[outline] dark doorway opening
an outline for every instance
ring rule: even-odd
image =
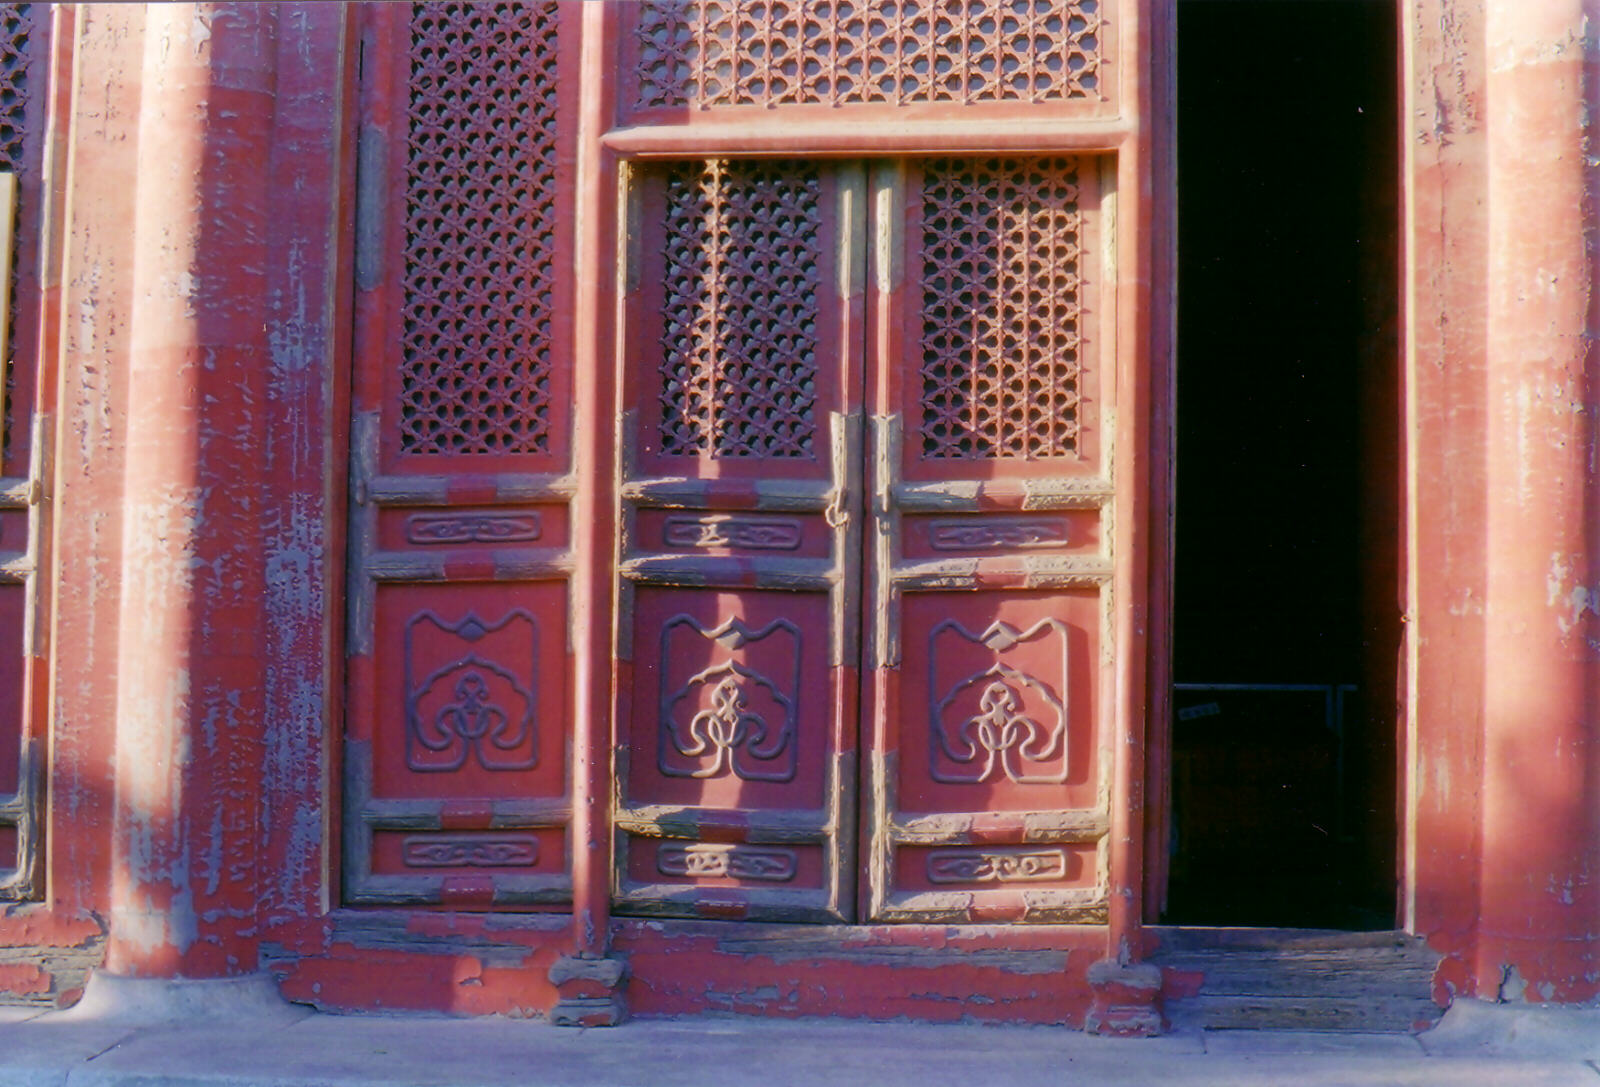
[[[1397,360],[1398,226],[1396,11],[1392,0],[1181,0],[1178,4],[1178,325],[1171,848],[1165,923],[1382,929],[1394,927],[1396,872],[1396,676],[1399,636],[1400,389]]]

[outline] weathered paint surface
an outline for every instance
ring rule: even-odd
[[[1459,3],[1419,0],[1405,8],[1406,145],[1410,583],[1407,925],[1446,955],[1436,974],[1435,995],[1558,1001],[1589,1000],[1600,990],[1600,905],[1596,885],[1600,832],[1594,697],[1597,664],[1593,600],[1597,557],[1592,542],[1596,403],[1588,368],[1595,311],[1593,258],[1586,242],[1594,221],[1594,169],[1586,148],[1596,58],[1582,3]]]
[[[1090,928],[1006,928],[915,926],[869,926],[795,933],[780,926],[748,926],[732,923],[673,926],[667,923],[635,921],[620,925],[613,944],[631,968],[628,1001],[631,1014],[646,1016],[701,1012],[732,1012],[778,1017],[822,1016],[943,1021],[1015,1021],[1081,1024],[1090,1002],[1088,967],[1104,956],[1104,937]]]
[[[129,973],[221,976],[267,966],[289,997],[336,1009],[391,1008],[546,1017],[562,998],[594,1011],[620,989],[635,1015],[697,1011],[1075,1023],[1149,1005],[1143,976],[1094,962],[1138,958],[1140,736],[1116,754],[1111,911],[1126,946],[1099,927],[865,926],[822,930],[608,919],[608,594],[598,573],[613,530],[609,503],[582,505],[586,596],[574,844],[577,916],[337,909],[336,811],[345,469],[356,59],[340,5],[96,7],[60,11],[53,64],[78,82],[54,85],[57,218],[45,233],[44,336],[61,371],[57,429],[47,897],[0,913],[0,997],[33,1002],[69,1002],[110,931],[109,967]],[[1589,1000],[1598,992],[1594,671],[1600,568],[1589,540],[1596,407],[1587,372],[1593,277],[1583,240],[1592,216],[1584,112],[1594,72],[1578,3],[1537,5],[1538,20],[1507,0],[1412,0],[1404,5],[1408,520],[1406,924],[1444,953],[1437,991],[1534,1000]],[[578,260],[585,263],[577,356],[596,374],[613,346],[604,279],[619,152],[597,149],[614,102],[589,103]],[[864,149],[817,122],[799,134],[769,123],[729,127],[728,147]],[[611,477],[604,388],[577,406],[590,496]],[[1142,697],[1139,669],[1128,661],[1114,696],[1135,719]],[[1162,382],[1126,372],[1123,399],[1162,398]],[[635,148],[685,148],[686,134],[631,133]],[[1126,450],[1118,488],[1146,483],[1140,450]],[[1141,221],[1133,172],[1118,197],[1130,223]],[[601,71],[610,39],[592,37],[583,70]],[[598,7],[582,17],[593,35],[615,33]],[[1126,307],[1123,338],[1145,335],[1137,306]],[[1131,247],[1118,258],[1133,276],[1150,254]],[[1132,640],[1144,613],[1127,609],[1120,638]],[[1121,528],[1119,562],[1145,530]]]

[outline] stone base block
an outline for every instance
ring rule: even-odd
[[[311,1014],[310,1008],[290,1003],[283,998],[274,979],[268,973],[256,973],[234,978],[204,979],[137,978],[116,975],[97,969],[90,974],[81,1000],[72,1008],[57,1014],[64,1019],[121,1023],[129,1025],[188,1025],[245,1021],[258,1024],[291,1023]]]
[[[624,995],[627,978],[626,964],[616,958],[565,956],[555,961],[549,972],[549,978],[558,990],[559,999],[549,1015],[552,1025],[590,1027],[620,1025],[627,1017]]]
[[[1089,967],[1088,978],[1093,996],[1085,1021],[1085,1030],[1093,1034],[1122,1037],[1146,1037],[1161,1034],[1163,1026],[1160,1004],[1162,977],[1159,967],[1145,963],[1126,964],[1112,960],[1102,960]]]

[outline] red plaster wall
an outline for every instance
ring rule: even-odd
[[[1406,6],[1404,25],[1408,447],[1410,584],[1406,924],[1447,955],[1437,974],[1435,995],[1580,1002],[1598,993],[1595,866],[1600,847],[1600,798],[1596,794],[1596,556],[1588,538],[1595,473],[1595,401],[1587,366],[1594,319],[1594,271],[1584,238],[1593,228],[1593,170],[1585,163],[1586,85],[1593,86],[1593,44],[1585,44],[1582,4],[1418,0]]]

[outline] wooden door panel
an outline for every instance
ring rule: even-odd
[[[812,161],[698,160],[638,169],[630,179],[629,249],[623,347],[622,538],[619,542],[616,900],[622,911],[667,915],[816,920],[845,919],[851,911],[855,732],[859,525],[860,257],[847,240],[862,236],[860,172]]]
[[[50,314],[55,302],[42,285],[42,250],[47,250],[49,189],[47,121],[58,84],[51,69],[53,9],[50,5],[9,4],[0,11],[0,171],[13,176],[0,212],[11,218],[1,274],[10,278],[9,307],[0,317],[0,430],[0,692],[6,692],[0,710],[0,901],[35,898],[42,892],[47,686],[46,654],[50,627],[50,593],[40,591],[51,570],[50,499],[53,460]]]
[[[566,836],[571,813],[568,757],[573,719],[570,503],[575,491],[571,451],[573,176],[578,11],[570,4],[380,5],[365,20],[358,219],[356,365],[352,443],[344,878],[346,902],[439,904],[469,907],[560,905],[571,897]]]
[[[1100,304],[1101,228],[1097,161],[1089,157],[923,159],[877,169],[874,180],[877,247],[869,399],[874,411],[871,594],[870,788],[865,803],[870,880],[864,897],[871,920],[1102,921],[1106,915],[1110,769],[1111,598],[1109,449],[1101,434],[1113,386],[1098,361],[1101,329],[1110,327]]]

